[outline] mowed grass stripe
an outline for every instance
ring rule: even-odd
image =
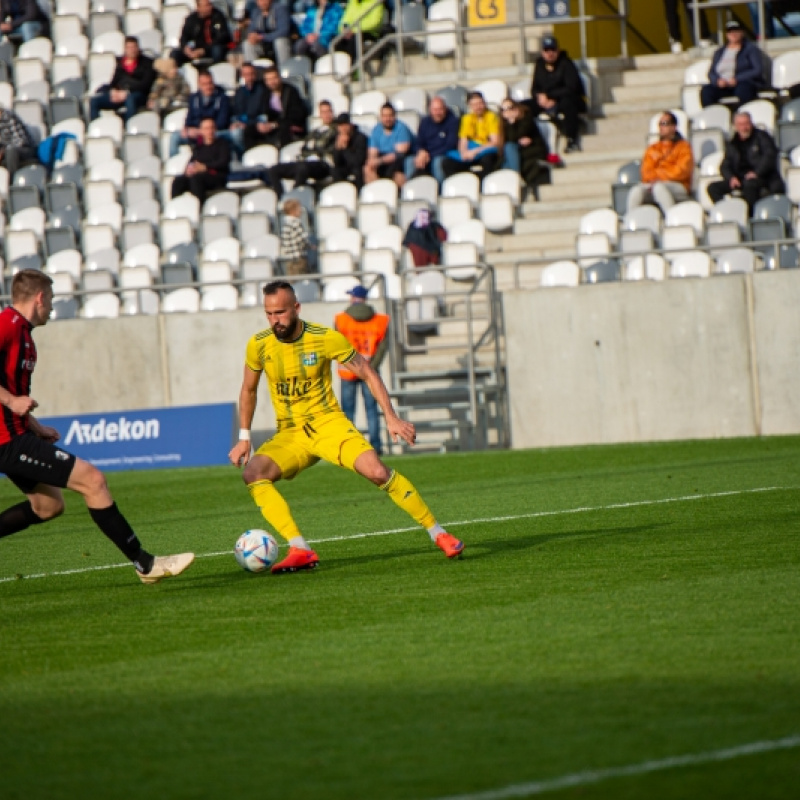
[[[456,527],[478,524],[497,523],[544,517],[604,511],[718,498],[758,493],[794,490],[797,487],[779,486],[771,486],[676,497],[615,503],[602,506],[586,506],[574,508],[533,512],[521,514],[479,518],[444,522],[445,527]],[[129,567],[131,563],[117,563],[75,569],[0,578],[0,584],[22,580],[40,579],[73,575]],[[339,542],[411,532],[419,530],[418,525],[384,530],[307,540],[312,544]],[[197,558],[211,558],[232,555],[230,550],[197,554]]]

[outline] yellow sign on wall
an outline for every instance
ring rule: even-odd
[[[479,27],[506,24],[506,0],[469,0],[468,15],[468,25],[471,27]]]

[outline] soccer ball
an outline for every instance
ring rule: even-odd
[[[278,545],[274,537],[267,530],[253,529],[245,532],[239,536],[234,549],[234,555],[239,565],[246,571],[257,573],[267,570],[275,563],[278,557]]]

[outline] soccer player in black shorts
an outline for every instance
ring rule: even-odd
[[[36,365],[37,353],[31,334],[33,328],[46,324],[52,311],[53,290],[51,277],[39,270],[25,269],[14,275],[12,286],[12,305],[0,312],[0,470],[27,496],[26,500],[0,513],[0,539],[59,516],[65,510],[61,489],[66,488],[83,495],[93,521],[132,563],[143,583],[150,584],[181,573],[191,565],[195,554],[187,553],[157,558],[146,551],[111,496],[103,474],[89,463],[57,447],[59,435],[55,429],[41,424],[31,413],[38,404],[30,395],[31,376]]]

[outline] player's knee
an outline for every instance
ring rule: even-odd
[[[260,481],[269,480],[274,482],[280,479],[281,475],[280,470],[272,460],[262,457],[253,457],[244,468],[242,472],[243,481],[247,485]]]

